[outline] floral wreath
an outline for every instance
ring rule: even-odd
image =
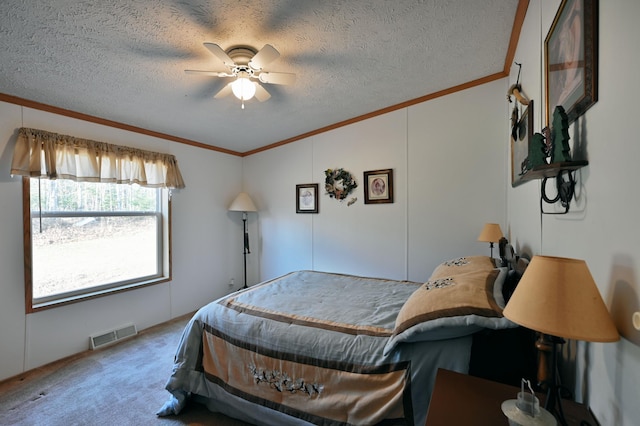
[[[340,167],[339,169],[329,169],[325,170],[325,189],[327,193],[331,198],[335,198],[338,200],[343,200],[358,186],[355,180],[351,174]]]

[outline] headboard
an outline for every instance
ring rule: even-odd
[[[504,236],[499,243],[500,262],[502,267],[508,267],[508,272],[502,291],[505,302],[508,302],[519,281],[527,267],[529,263],[529,259],[525,257],[517,255],[513,247]]]

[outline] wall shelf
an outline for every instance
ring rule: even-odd
[[[588,161],[584,160],[579,161],[559,162],[550,164],[546,164],[535,167],[523,174],[521,180],[527,181],[536,179],[551,178],[557,177],[561,172],[568,171],[574,171],[588,165]]]

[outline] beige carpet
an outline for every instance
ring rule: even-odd
[[[0,425],[200,425],[239,426],[248,425],[217,413],[212,413],[199,404],[190,403],[180,415],[161,418],[154,415],[170,395],[164,388],[172,369],[173,358],[182,330],[190,317],[189,315],[143,331],[136,336],[106,348],[81,354],[31,371],[0,383]]]

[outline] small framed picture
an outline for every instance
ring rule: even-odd
[[[317,183],[313,184],[296,184],[296,213],[318,213],[318,189],[319,185]]]
[[[364,182],[365,204],[389,203],[393,203],[393,169],[384,169],[380,170],[368,171],[364,172]]]

